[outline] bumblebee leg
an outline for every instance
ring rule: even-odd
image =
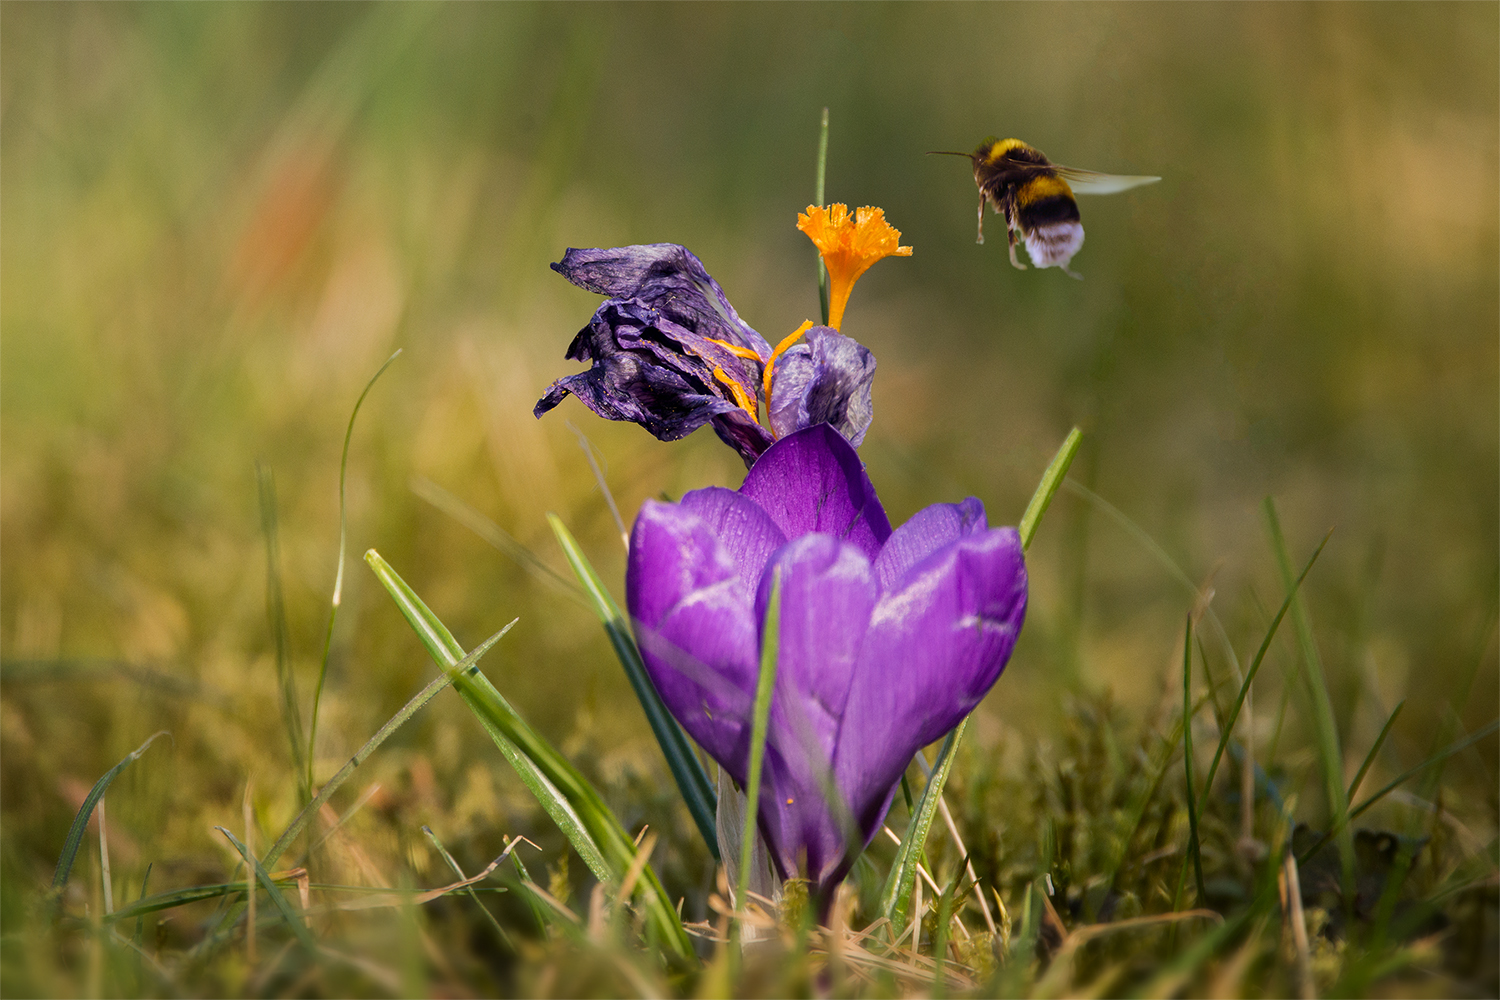
[[[1027,265],[1020,262],[1017,258],[1015,232],[1013,229],[1007,228],[1007,234],[1009,246],[1009,256],[1011,264],[1017,269],[1023,270],[1027,269]]]
[[[978,217],[978,231],[976,243],[981,245],[984,243],[983,228],[983,211],[986,201],[986,193],[981,189],[979,198]]]
[[[1070,277],[1079,281],[1083,280],[1083,276],[1080,274],[1072,270],[1066,263],[1063,263],[1058,265],[1063,272]]]

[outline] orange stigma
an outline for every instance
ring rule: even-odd
[[[853,285],[873,263],[888,256],[911,256],[912,248],[899,245],[900,233],[885,220],[883,209],[872,207],[859,207],[852,218],[846,205],[837,203],[826,208],[809,205],[805,214],[799,214],[797,227],[813,241],[823,259],[829,278],[829,326],[838,330]]]

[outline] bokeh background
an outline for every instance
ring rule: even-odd
[[[605,785],[629,824],[673,795],[635,700],[592,617],[413,491],[414,482],[445,489],[561,569],[544,513],[560,513],[619,592],[624,551],[575,432],[590,439],[627,522],[644,498],[741,478],[740,461],[706,432],[669,445],[568,403],[539,422],[530,413],[597,301],[547,270],[566,248],[676,241],[698,253],[746,319],[773,342],[818,311],[813,252],[794,219],[812,199],[819,112],[831,109],[827,200],[882,206],[916,255],[875,266],[856,289],[843,329],[877,353],[876,420],[861,452],[895,522],[928,503],[979,495],[995,522],[1013,522],[1070,426],[1087,432],[1072,478],[1119,509],[1193,584],[1210,586],[1227,635],[1247,660],[1283,593],[1259,505],[1275,496],[1296,562],[1335,529],[1305,592],[1352,770],[1398,700],[1407,704],[1376,769],[1388,776],[1495,716],[1500,382],[1500,10],[1490,4],[924,5],[6,4],[0,10],[0,618],[4,919],[20,920],[89,784],[155,729],[172,730],[109,794],[120,871],[155,860],[154,887],[224,877],[229,860],[212,824],[237,822],[247,779],[268,836],[291,817],[297,791],[280,716],[255,465],[274,472],[290,646],[304,712],[318,671],[337,556],[339,451],[353,401],[387,355],[404,352],[369,396],[353,434],[348,474],[350,561],[320,722],[317,773],[325,778],[433,673],[415,639],[357,556],[377,547],[468,645],[521,616],[484,668],[525,715]],[[1032,549],[1032,609],[1014,661],[983,708],[978,747],[1047,743],[1072,694],[1103,691],[1141,715],[1165,697],[1191,591],[1142,540],[1076,490],[1062,492]],[[441,699],[366,766],[382,784],[363,835],[368,849],[419,881],[433,865],[416,827],[428,822],[469,857],[494,856],[504,832],[546,837],[521,788],[457,699]],[[1073,264],[1086,280],[1008,266],[1000,219],[974,244],[975,191],[965,162],[924,151],[972,148],[987,134],[1021,137],[1070,166],[1163,176],[1160,185],[1081,203],[1088,242]],[[1481,843],[1495,833],[1494,737],[1451,763],[1447,777],[1477,791],[1459,808]],[[1296,650],[1289,633],[1257,687],[1258,725],[1268,732]],[[703,857],[687,857],[667,877],[707,885]],[[1293,697],[1286,732],[1310,731]]]

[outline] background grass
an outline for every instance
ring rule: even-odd
[[[282,717],[255,463],[274,471],[290,662],[304,710],[317,677],[338,545],[337,477],[344,425],[363,384],[396,346],[405,352],[369,396],[354,432],[349,473],[350,552],[377,546],[467,646],[521,616],[482,666],[520,711],[603,788],[627,829],[663,832],[652,862],[690,919],[704,919],[713,873],[626,680],[593,616],[414,494],[414,478],[438,483],[567,573],[544,516],[559,512],[618,595],[624,553],[569,420],[592,439],[626,518],[649,496],[740,480],[739,459],[706,434],[669,446],[568,404],[540,423],[529,413],[596,301],[546,269],[567,248],[672,240],[697,252],[748,321],[773,341],[818,311],[813,251],[793,223],[811,197],[819,111],[831,108],[828,199],[882,206],[916,256],[879,265],[861,281],[844,326],[879,356],[875,423],[861,452],[895,522],[930,502],[979,495],[995,522],[1014,522],[1069,426],[1087,432],[1072,478],[1126,514],[1194,584],[1204,584],[1243,663],[1285,594],[1258,504],[1274,495],[1293,564],[1336,528],[1303,592],[1350,778],[1398,701],[1406,704],[1363,785],[1367,791],[1495,717],[1500,493],[1500,14],[1493,5],[625,6],[38,4],[0,4],[0,854],[4,993],[161,992],[159,980],[125,978],[77,936],[50,937],[35,910],[76,809],[95,780],[158,728],[172,732],[110,786],[108,816],[116,904],[150,890],[229,880],[238,857],[213,826],[243,831],[247,786],[261,850],[296,812],[299,784]],[[1013,904],[1043,870],[1108,870],[1112,840],[1073,821],[1129,804],[1132,749],[1170,730],[1190,589],[1077,488],[1062,491],[1030,552],[1030,616],[1010,668],[976,718],[949,787],[978,868]],[[422,824],[474,872],[520,832],[542,845],[526,861],[587,906],[583,866],[558,867],[563,846],[456,697],[442,696],[368,762],[348,795],[380,783],[326,863],[328,879],[432,887],[452,878]],[[1019,136],[1072,166],[1165,177],[1154,187],[1081,204],[1089,241],[1074,263],[1087,280],[1009,268],[999,234],[973,245],[973,184],[961,163],[922,151],[971,147],[990,133]],[[324,780],[432,675],[421,648],[372,577],[350,566],[318,728],[314,776]],[[342,918],[330,938],[396,968],[403,989],[568,989],[545,959],[515,963],[472,909],[441,903],[400,917]],[[1493,735],[1376,807],[1360,823],[1451,839],[1450,858],[1494,857],[1497,746]],[[1281,724],[1274,772],[1312,827],[1328,823],[1295,630],[1275,643],[1252,706],[1262,748]],[[239,943],[171,968],[186,993],[377,990],[345,966],[302,984],[245,963]],[[152,921],[146,943],[174,956],[202,941],[202,913],[179,909]],[[1482,949],[1429,962],[1453,982],[1495,990],[1493,923]],[[1186,840],[1179,764],[1146,814],[1165,844]],[[66,907],[98,912],[97,842],[80,855]],[[1208,808],[1204,835],[1232,845],[1233,803]],[[1131,891],[1176,879],[1179,854]],[[1216,677],[1230,675],[1221,650],[1205,639]],[[513,893],[496,911],[526,917]]]

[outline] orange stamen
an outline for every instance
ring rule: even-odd
[[[900,232],[886,222],[882,208],[859,207],[851,220],[847,205],[835,203],[827,208],[809,205],[805,214],[799,214],[797,228],[809,236],[819,251],[829,274],[829,326],[838,330],[853,284],[873,263],[887,256],[911,256],[913,248],[899,246]]]
[[[713,370],[714,376],[728,387],[737,405],[747,412],[753,422],[758,423],[756,402],[749,394],[740,383],[730,376],[720,366],[715,366]]]
[[[773,351],[771,357],[766,363],[763,375],[763,395],[769,412],[773,366],[777,358],[796,343],[813,325],[812,321],[808,320],[780,342]]]
[[[711,343],[718,345],[736,356],[743,358],[757,361],[761,361],[760,356],[752,349],[735,345],[726,341],[710,338],[705,338]]]

